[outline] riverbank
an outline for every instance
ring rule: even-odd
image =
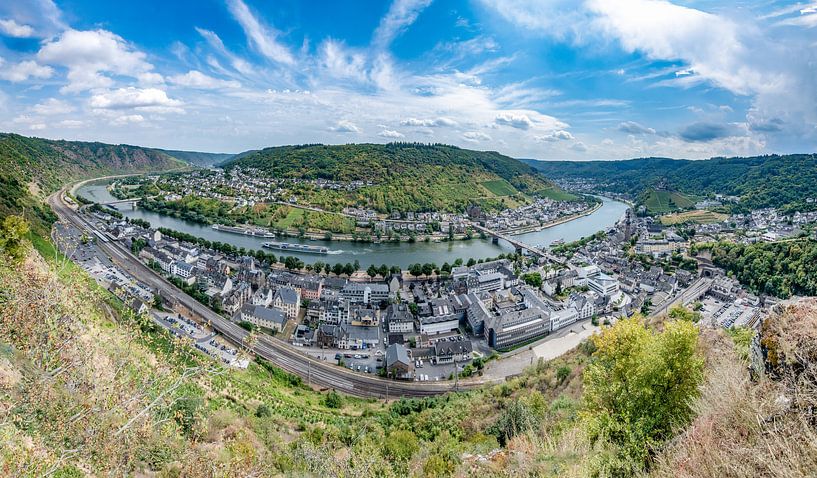
[[[572,221],[588,215],[592,214],[602,207],[603,202],[597,203],[591,208],[582,212],[556,219],[547,223],[537,226],[528,226],[506,230],[497,231],[511,236],[531,233],[540,231]]]
[[[494,244],[490,238],[482,239],[477,231],[471,240],[439,241],[425,241],[423,236],[418,236],[416,242],[364,242],[348,240],[335,236],[331,242],[314,233],[315,242],[296,237],[288,238],[284,242],[326,245],[330,250],[327,255],[288,253],[309,264],[317,261],[344,264],[358,261],[364,270],[370,265],[393,264],[406,269],[412,264],[434,263],[441,264],[461,259],[466,262],[472,258],[476,260],[489,258],[515,251],[513,246],[503,241]],[[546,246],[558,240],[570,242],[610,228],[621,218],[627,208],[625,204],[601,196],[603,204],[593,212],[566,222],[562,221],[545,229],[515,236],[514,238],[531,245]],[[152,212],[137,207],[136,209],[124,208],[119,211],[126,217],[148,221],[155,228],[161,227],[182,232],[214,242],[219,242],[250,250],[260,250],[262,243],[271,239],[216,231],[209,226],[169,215]],[[99,182],[91,184],[85,183],[84,187],[78,188],[77,193],[92,201],[102,203],[116,200],[108,192],[104,184]]]

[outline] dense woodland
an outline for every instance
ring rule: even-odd
[[[717,158],[699,161],[647,158],[622,161],[558,162],[524,161],[551,178],[584,178],[606,184],[607,189],[636,197],[646,190],[657,186],[696,196],[719,194],[739,196],[741,202],[731,207],[734,212],[744,212],[754,209],[770,207],[782,208],[784,212],[811,210],[817,209],[817,156],[812,154],[796,154],[792,155],[774,155],[740,158]]]
[[[104,175],[165,170],[179,167],[184,165],[177,160],[157,151],[133,146],[97,143],[49,140],[0,133],[0,217],[15,213],[22,213],[36,225],[54,218],[42,202],[43,198],[67,182]]]
[[[806,239],[798,241],[773,243],[741,244],[722,243],[706,246],[711,248],[714,263],[723,268],[741,282],[755,292],[773,295],[782,298],[787,298],[793,295],[817,296],[817,241]]]

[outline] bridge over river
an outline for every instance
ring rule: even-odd
[[[555,256],[545,249],[530,245],[517,239],[512,236],[498,232],[475,223],[471,223],[473,228],[491,237],[496,241],[501,239],[509,243],[519,252],[526,251],[533,255],[545,258],[555,263],[564,264],[565,259],[561,258]]]

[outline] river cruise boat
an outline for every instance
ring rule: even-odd
[[[279,250],[304,253],[323,254],[327,254],[330,250],[326,247],[294,243],[272,242],[262,242],[262,247]]]
[[[218,224],[213,224],[211,228],[218,231],[231,233],[236,234],[248,235],[257,237],[268,238],[274,238],[275,234],[269,231],[260,228],[256,229],[251,229],[234,226],[230,226]]]

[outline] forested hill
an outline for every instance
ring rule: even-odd
[[[721,194],[737,196],[741,198],[738,209],[745,210],[766,207],[779,207],[789,211],[817,209],[817,201],[808,202],[808,198],[817,200],[817,157],[813,154],[795,154],[791,155],[772,155],[752,157],[718,158],[697,161],[660,158],[646,158],[621,161],[558,162],[523,160],[553,179],[570,178],[586,178],[603,184],[610,190],[637,196],[645,190],[658,185],[664,188],[694,195]]]
[[[160,152],[172,157],[192,164],[197,166],[206,167],[215,165],[229,160],[235,157],[237,155],[230,153],[213,153],[189,151],[171,150],[156,149],[155,151]]]
[[[326,179],[342,181],[370,181],[375,185],[362,191],[377,210],[461,210],[471,202],[490,207],[499,207],[505,197],[510,201],[521,201],[526,196],[544,195],[553,197],[565,195],[537,171],[522,162],[495,152],[469,150],[447,145],[429,145],[413,143],[391,143],[384,144],[311,145],[273,147],[241,155],[225,164],[228,169],[237,166],[258,168],[279,177],[307,179]]]
[[[15,213],[24,213],[36,223],[47,214],[42,204],[42,199],[62,185],[70,181],[106,175],[166,170],[184,166],[182,162],[156,150],[133,146],[45,139],[26,137],[15,134],[0,133],[0,217]]]

